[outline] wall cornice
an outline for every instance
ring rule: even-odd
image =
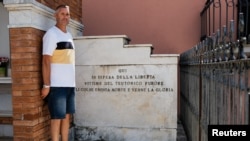
[[[53,14],[54,14],[54,10],[41,4],[42,3],[37,2],[34,0],[4,0],[4,5],[7,9],[9,12],[9,23],[8,28],[9,28],[31,27],[46,31],[48,29],[52,26],[55,25],[55,20]],[[74,36],[81,36],[83,31],[83,24],[82,24],[77,21],[71,19],[69,25],[68,24],[68,29],[72,34]]]

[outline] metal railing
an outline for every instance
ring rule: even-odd
[[[201,41],[191,49],[185,52],[180,55],[180,77],[181,107],[181,117],[187,136],[190,141],[207,141],[208,126],[213,124],[220,125],[228,124],[232,125],[245,124],[250,124],[250,118],[249,98],[250,88],[250,45],[248,41],[249,30],[248,26],[249,12],[249,0],[224,0],[208,0],[204,8],[201,13]]]

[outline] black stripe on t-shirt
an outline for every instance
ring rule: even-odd
[[[73,46],[71,42],[58,42],[57,45],[56,49],[60,50],[61,49],[73,49]]]

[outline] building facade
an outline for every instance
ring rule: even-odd
[[[62,3],[67,4],[71,7],[71,20],[68,28],[75,38],[77,36],[106,35],[127,35],[131,40],[131,44],[152,44],[154,48],[152,54],[179,54],[197,45],[200,41],[201,35],[211,36],[223,24],[227,25],[228,19],[221,17],[223,23],[219,23],[218,10],[215,17],[205,17],[206,24],[201,23],[201,12],[205,5],[209,0],[180,1],[164,0],[142,0],[128,0],[124,1],[110,0],[35,0],[0,0],[0,56],[8,57],[10,60],[6,77],[0,77],[0,128],[3,131],[0,136],[12,136],[16,141],[23,140],[39,141],[49,139],[49,115],[46,107],[40,97],[40,91],[42,84],[41,68],[42,38],[46,30],[56,23],[53,17],[54,10],[56,6]],[[236,13],[228,13],[230,18],[234,16],[237,17]],[[230,2],[229,6],[238,0],[229,0],[225,2]],[[212,16],[213,14],[213,9],[210,10]],[[83,22],[84,24],[84,35],[83,32]],[[223,15],[227,14],[222,12]]]

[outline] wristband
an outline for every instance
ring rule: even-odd
[[[50,86],[48,85],[43,85],[43,88],[50,88]]]

